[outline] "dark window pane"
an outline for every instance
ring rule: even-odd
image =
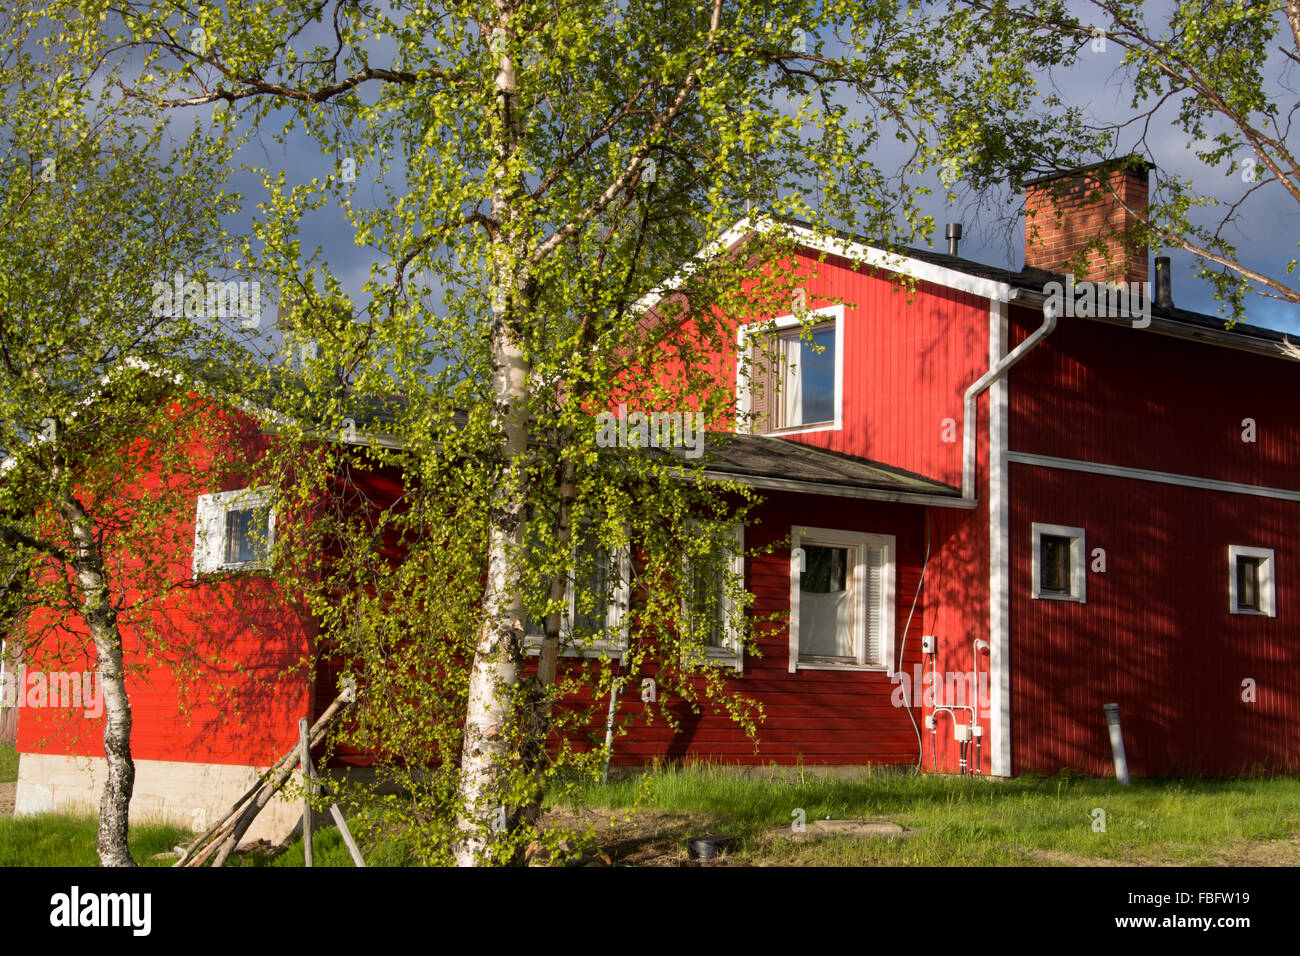
[[[226,546],[224,560],[225,564],[241,564],[265,559],[269,551],[268,531],[269,513],[267,507],[228,510],[226,514]]]
[[[1072,541],[1069,537],[1042,535],[1040,539],[1040,591],[1045,592],[1067,594],[1071,594],[1071,551]]]
[[[592,636],[606,629],[608,604],[613,598],[613,585],[609,553],[600,544],[594,529],[587,527],[578,532],[578,547],[575,554],[574,583],[574,599],[575,611],[572,625],[575,636]]]
[[[1236,560],[1237,588],[1237,605],[1239,609],[1248,610],[1260,610],[1260,588],[1259,583],[1261,558],[1239,556]]]
[[[847,549],[815,546],[804,546],[806,569],[801,574],[801,591],[816,593],[836,593],[846,590]]]
[[[835,415],[835,362],[836,338],[834,326],[818,328],[812,334],[813,342],[824,350],[817,352],[806,342],[802,343],[798,373],[802,390],[802,424],[809,424],[834,421]]]

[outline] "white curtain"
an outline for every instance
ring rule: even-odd
[[[781,399],[784,405],[782,423],[785,428],[802,424],[802,388],[798,367],[801,356],[801,344],[799,340],[788,338],[782,341],[782,364]]]
[[[855,653],[852,644],[851,617],[851,590],[822,593],[802,591],[800,595],[799,634],[799,651],[802,656],[854,657]]]

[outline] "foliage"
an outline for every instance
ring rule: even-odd
[[[691,569],[724,584],[731,623],[752,652],[755,625],[726,541],[754,498],[740,484],[701,479],[709,460],[663,450],[602,448],[595,440],[597,414],[615,407],[701,416],[714,431],[734,430],[736,317],[775,317],[830,303],[791,295],[811,278],[793,270],[791,231],[743,229],[695,257],[735,225],[797,217],[822,234],[837,226],[904,243],[931,232],[910,176],[971,145],[957,135],[931,135],[940,110],[981,105],[951,81],[961,53],[938,39],[919,2],[693,2],[545,5],[522,2],[295,2],[274,7],[208,6],[192,14],[168,2],[79,3],[87,36],[147,58],[121,86],[133,98],[171,109],[204,109],[246,125],[248,142],[306,134],[323,153],[318,176],[291,184],[283,171],[261,169],[267,197],[247,231],[243,263],[275,279],[286,305],[273,378],[279,442],[265,481],[283,490],[279,507],[303,519],[277,533],[275,572],[320,618],[324,665],[359,682],[362,700],[338,744],[375,754],[385,781],[396,777],[407,796],[373,798],[420,827],[426,862],[518,862],[536,835],[541,795],[573,773],[597,776],[604,760],[603,717],[610,694],[657,682],[636,720],[671,720],[670,702],[722,711],[752,732],[760,715],[736,679],[701,654],[708,622]],[[362,289],[348,288],[321,250],[303,242],[305,225],[342,218],[373,261]],[[876,151],[888,136],[908,143],[907,174],[876,165]],[[602,610],[611,599],[626,607],[626,630]],[[1015,100],[1010,83],[985,100]]]
[[[962,172],[972,188],[981,189],[1132,154],[1155,163],[1153,192],[1148,210],[1133,209],[1143,223],[1128,239],[1148,245],[1185,250],[1195,255],[1198,277],[1209,280],[1234,321],[1242,318],[1247,291],[1297,304],[1300,291],[1293,278],[1296,258],[1279,269],[1242,261],[1233,234],[1248,233],[1252,215],[1276,216],[1277,206],[1300,202],[1300,167],[1290,128],[1298,106],[1289,74],[1300,61],[1300,6],[1220,0],[1153,5],[1131,0],[1095,0],[1079,5],[959,0],[944,29],[972,52],[967,70],[995,81],[1008,70],[1115,69],[1107,50],[1120,50],[1118,73],[1129,96],[1128,109],[1112,120],[1064,107],[1058,95],[1049,94],[1005,114],[968,113],[971,151]],[[1170,127],[1186,137],[1184,147],[1201,165],[1194,171],[1168,156]],[[1005,62],[1008,47],[1022,50],[1030,59],[1012,67]]]

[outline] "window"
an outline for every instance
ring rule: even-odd
[[[733,578],[737,578],[743,583],[744,566],[743,549],[743,526],[738,524],[733,528],[731,541],[726,543],[726,553],[707,555],[708,568],[703,559],[693,565],[689,556],[685,559],[688,590],[684,612],[693,632],[699,631],[704,634],[705,654],[707,659],[731,666],[738,670],[743,670],[743,638],[736,625],[734,601],[725,576],[709,573],[711,569],[727,565]]]
[[[894,656],[894,536],[798,527],[792,529],[790,639],[789,670],[850,668],[889,669]]]
[[[1032,528],[1032,598],[1063,600],[1085,603],[1086,591],[1085,529],[1047,524],[1033,523]]]
[[[814,323],[806,335],[797,317],[786,316],[758,327],[742,326],[738,334],[738,352],[748,363],[748,375],[738,372],[738,412],[753,416],[748,427],[754,433],[765,434],[832,429],[840,428],[841,411],[843,351],[841,338],[843,306],[833,306],[813,311]]]
[[[1271,617],[1276,617],[1274,561],[1274,550],[1233,545],[1229,547],[1229,582],[1230,614],[1252,614]]]
[[[259,488],[223,492],[199,496],[197,503],[193,571],[196,578],[199,574],[231,570],[264,568],[268,566],[271,547],[274,542],[274,512],[270,505],[271,488]]]
[[[566,610],[561,622],[561,653],[589,656],[607,654],[616,658],[627,643],[627,614],[630,592],[630,551],[624,546],[611,551],[601,546],[593,528],[584,527],[577,530],[573,565],[566,588]],[[543,622],[528,617],[524,623],[527,652],[538,653],[543,636]]]

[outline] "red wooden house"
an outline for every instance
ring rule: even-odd
[[[1007,776],[1029,772],[1114,772],[1104,705],[1117,703],[1130,770],[1136,775],[1237,774],[1255,769],[1294,769],[1300,760],[1300,438],[1300,372],[1281,348],[1281,334],[1175,308],[1163,282],[1151,283],[1146,253],[1114,245],[1089,263],[1090,285],[1053,272],[1146,195],[1146,170],[1099,167],[1027,187],[1032,236],[1018,273],[923,249],[886,250],[848,235],[826,244],[796,223],[766,223],[802,238],[808,304],[844,301],[818,309],[815,353],[800,341],[793,316],[776,321],[782,389],[763,409],[766,433],[738,437],[709,468],[763,490],[758,523],[744,530],[746,551],[789,537],[782,551],[745,557],[743,575],[757,614],[789,611],[789,625],[760,636],[761,656],[741,654],[725,639],[712,651],[767,713],[757,747],[721,715],[681,712],[679,728],[642,727],[616,739],[613,761],[627,766],[665,757],[739,763],[920,764],[926,769]],[[175,729],[167,686],[137,689],[137,812],[210,813],[225,807],[257,769],[291,745],[313,690],[306,680],[272,703],[258,731],[201,736]],[[89,795],[85,772],[96,756],[45,742],[37,711],[20,720],[19,809],[31,811]],[[205,498],[197,507],[197,522],[211,521],[213,548],[183,557],[197,568],[247,560],[238,540],[257,501],[230,495]],[[249,658],[288,660],[311,641],[306,625],[285,626],[280,645],[249,644]],[[754,345],[742,318],[735,352],[720,359],[743,411],[754,403],[736,370]],[[1089,178],[1112,185],[1123,201],[1090,205],[1077,183]],[[754,227],[743,224],[721,244],[741,243]],[[1049,196],[1067,186],[1060,216]],[[911,291],[892,281],[900,274],[916,281]],[[635,696],[619,705],[635,715]]]

